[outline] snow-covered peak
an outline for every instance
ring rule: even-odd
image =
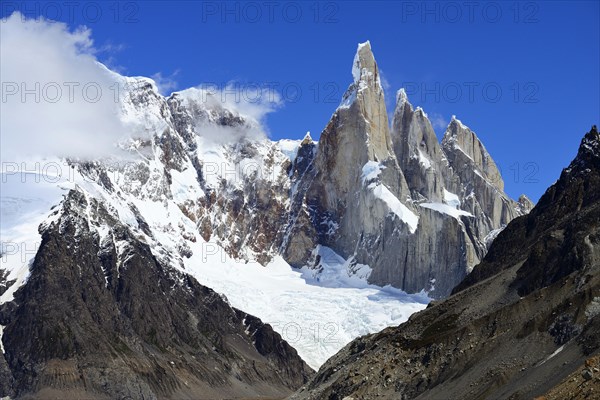
[[[370,42],[367,41],[359,44],[354,58],[352,72],[355,86],[359,86],[359,91],[362,83],[371,84],[375,83],[381,91],[382,88],[377,66],[374,56],[372,52]]]
[[[296,159],[299,148],[304,141],[298,140],[282,139],[277,142],[277,145],[283,154],[285,154],[290,160],[292,163]]]
[[[407,94],[404,88],[401,88],[397,91],[396,96],[396,100],[397,106],[399,106],[406,103],[410,104]]]
[[[140,76],[128,76],[122,75],[110,69],[105,65],[99,62],[95,63],[108,75],[115,86],[111,86],[111,91],[122,100],[133,93],[142,91],[151,92],[156,95],[161,97],[156,81],[148,77]]]
[[[600,158],[600,135],[597,129],[596,125],[593,125],[590,131],[586,134],[582,140],[579,151],[580,154],[584,153],[588,156],[596,158]]]
[[[417,114],[421,114],[423,117],[428,118],[428,117],[424,110],[419,106],[415,109],[415,113]]]
[[[452,115],[451,120],[449,124],[446,132],[450,132],[451,130],[449,129],[452,125],[456,125],[462,129],[466,130],[469,129],[466,125],[461,122],[455,115]],[[456,134],[456,133],[457,132],[452,130],[453,133]]]
[[[96,65],[104,72],[110,76],[112,80],[118,83],[123,84],[147,84],[151,86],[158,93],[158,88],[156,84],[155,80],[148,77],[140,76],[128,76],[122,75],[114,71],[109,68],[104,64],[100,62],[96,61]],[[123,87],[118,88],[122,89]]]
[[[203,89],[198,87],[193,87],[172,93],[170,97],[174,97],[178,98],[182,100],[183,104],[188,105],[197,103],[206,105],[208,107],[222,107],[223,103],[219,101],[217,97],[212,91]]]
[[[600,169],[600,135],[595,124],[587,134],[584,137],[581,142],[577,155],[566,170],[567,173],[574,174],[582,173],[586,174],[593,170],[597,170]]]
[[[370,43],[367,39],[367,41],[363,43],[359,43],[357,49],[354,59],[353,63],[352,74],[355,82],[360,81],[362,73],[362,69],[366,66],[364,60],[370,56],[374,64],[374,58],[371,49]]]
[[[220,97],[223,97],[208,90],[194,87],[175,92],[169,98],[180,100],[181,104],[188,108],[200,108],[204,110],[209,111],[213,114],[219,114],[226,110],[235,115],[240,115],[240,113],[232,107],[228,107],[228,103]]]
[[[308,142],[312,142],[313,141],[312,137],[310,133],[310,131],[308,131],[304,137],[302,141],[302,143]]]

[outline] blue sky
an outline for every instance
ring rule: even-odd
[[[42,2],[4,1],[1,6],[2,18],[19,9],[27,17],[41,16],[66,22],[73,28],[84,25],[91,29],[99,59],[125,75],[159,76],[166,92],[209,83],[222,87],[235,81],[241,89],[259,86],[274,88],[282,95],[282,103],[277,111],[268,115],[266,122],[272,138],[302,138],[307,130],[317,139],[352,79],[351,66],[357,44],[369,39],[384,79],[388,108],[393,109],[396,89],[406,86],[412,105],[423,107],[433,121],[439,136],[443,133],[443,126],[455,115],[478,134],[502,170],[508,192],[513,198],[524,192],[536,201],[574,156],[582,136],[592,125],[600,123],[600,10],[598,1],[496,2],[431,2],[409,1],[385,2],[294,2],[149,1],[145,2]]]

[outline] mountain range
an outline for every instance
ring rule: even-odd
[[[515,201],[506,195],[498,167],[476,134],[454,116],[440,142],[425,111],[412,106],[404,90],[398,91],[391,121],[388,115],[379,70],[368,41],[359,45],[352,66],[352,82],[317,142],[308,133],[302,140],[271,141],[262,131],[260,121],[224,103],[215,95],[194,87],[162,97],[152,79],[105,73],[127,90],[120,92],[120,118],[128,124],[132,136],[120,142],[118,155],[90,160],[71,158],[54,161],[67,168],[44,194],[30,198],[2,195],[3,219],[14,223],[2,232],[19,232],[21,243],[40,242],[29,258],[3,244],[3,263],[0,278],[0,320],[4,358],[0,358],[0,396],[19,398],[234,398],[283,397],[300,388],[293,398],[448,398],[483,398],[492,394],[520,396],[541,393],[569,374],[598,348],[585,343],[597,336],[597,225],[598,131],[587,133],[576,159],[535,206],[524,195]],[[402,323],[432,299],[436,299],[399,328],[380,329]],[[313,370],[340,349],[315,375]],[[568,362],[558,373],[551,373],[560,362]]]

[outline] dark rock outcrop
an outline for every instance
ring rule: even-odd
[[[230,306],[225,299],[190,276],[164,265],[155,258],[143,238],[115,219],[103,205],[79,190],[71,190],[50,222],[41,227],[42,243],[33,263],[28,281],[16,292],[14,301],[2,306],[4,356],[0,365],[0,395],[15,398],[146,398],[195,398],[281,396],[302,385],[312,372],[296,353],[269,325]],[[102,223],[111,226],[110,232],[102,236],[96,228]]]

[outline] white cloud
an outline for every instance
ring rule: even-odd
[[[389,82],[380,68],[379,70],[379,75],[382,87],[383,88],[385,93],[387,94],[391,88],[391,86]]]
[[[379,70],[379,76],[382,88],[384,92],[385,103],[388,115],[389,121],[387,121],[391,124],[392,119],[395,107],[395,97],[392,95],[390,95],[391,85],[387,79],[386,76],[381,68]]]
[[[125,50],[127,46],[123,44],[115,44],[109,41],[97,48],[95,54],[104,65],[112,71],[122,74],[126,73],[126,68],[118,63],[117,60],[116,55],[121,52]]]
[[[267,115],[274,112],[282,106],[283,102],[279,93],[273,88],[250,84],[246,85],[231,82],[226,88],[217,92],[214,96],[214,100],[219,101],[223,104],[225,108],[236,111],[243,115],[249,116],[258,122],[263,124]]]
[[[449,121],[442,116],[441,114],[435,113],[427,113],[433,128],[437,130],[445,130],[448,125]]]
[[[178,87],[178,82],[177,84],[176,78],[179,73],[179,70],[175,70],[171,75],[165,76],[160,72],[155,73],[150,77],[154,80],[159,92],[163,95],[169,95],[172,91]]]
[[[194,103],[211,110],[225,109],[238,114],[246,120],[247,124],[243,126],[217,126],[200,123],[195,129],[197,134],[212,142],[223,143],[230,143],[245,138],[259,139],[267,137],[268,133],[265,122],[266,116],[280,108],[283,104],[280,94],[273,88],[258,85],[230,82],[223,87],[211,84],[205,84],[178,92],[188,103]],[[195,109],[192,105],[189,109]]]
[[[114,152],[114,144],[127,132],[118,115],[118,101],[115,97],[115,76],[97,62],[90,30],[84,27],[70,31],[66,24],[58,23],[43,19],[27,19],[16,12],[0,21],[0,71],[2,116],[0,120],[2,161],[6,161],[28,155],[52,155],[87,158],[100,157]]]

